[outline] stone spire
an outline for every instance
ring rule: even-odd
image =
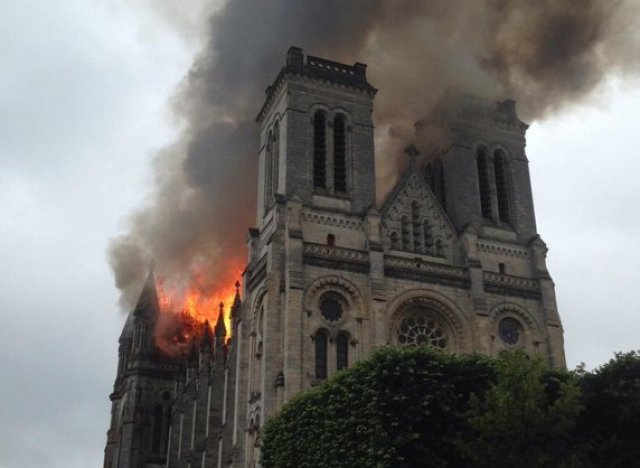
[[[160,314],[160,308],[153,269],[150,269],[144,286],[142,290],[136,306],[133,311],[133,316],[137,318],[150,318],[154,319]]]
[[[215,334],[216,338],[225,338],[227,333],[226,328],[224,321],[224,303],[220,301],[219,308],[219,313],[217,321],[215,327]]]
[[[239,311],[242,304],[242,303],[239,290],[240,286],[240,285],[239,281],[236,281],[235,286],[235,295],[233,303],[231,309],[231,318],[234,319],[238,318]]]
[[[213,339],[210,325],[208,319],[203,325],[203,332],[201,341],[200,346],[202,350],[213,350]]]

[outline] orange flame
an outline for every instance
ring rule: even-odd
[[[159,347],[170,354],[180,354],[180,348],[194,337],[201,335],[203,328],[202,326],[207,320],[212,331],[215,326],[222,307],[222,311],[228,339],[231,335],[231,307],[235,298],[236,290],[235,284],[241,276],[242,270],[240,262],[231,262],[230,267],[226,269],[223,278],[219,278],[214,285],[204,268],[193,268],[186,282],[171,276],[159,276],[157,283],[158,297],[161,311],[161,315],[156,332],[156,341]]]

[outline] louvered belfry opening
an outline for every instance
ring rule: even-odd
[[[317,110],[314,115],[314,141],[313,178],[314,188],[326,189],[326,155],[327,151],[326,142],[326,113],[323,111]]]
[[[481,212],[484,219],[492,219],[491,194],[489,171],[489,164],[487,152],[484,148],[479,148],[477,152],[477,164]]]
[[[495,174],[496,192],[498,204],[498,212],[500,221],[505,222],[510,222],[509,203],[505,156],[500,150],[497,150],[494,155],[494,168]]]
[[[347,193],[346,157],[346,123],[344,115],[340,114],[337,114],[334,119],[334,188],[336,193]]]

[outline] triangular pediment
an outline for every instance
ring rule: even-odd
[[[457,236],[454,228],[439,202],[416,167],[412,165],[398,182],[382,206],[382,232],[384,249],[408,252],[442,258],[452,259],[454,244]]]

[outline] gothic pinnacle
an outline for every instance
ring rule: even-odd
[[[224,321],[224,303],[220,301],[219,308],[219,312],[217,322],[215,326],[215,336],[218,337],[225,337],[226,335],[226,327]]]

